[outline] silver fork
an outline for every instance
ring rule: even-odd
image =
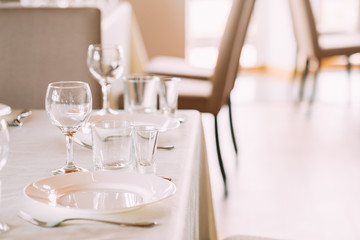
[[[18,212],[18,216],[24,220],[38,226],[48,228],[57,227],[61,225],[63,223],[69,221],[79,220],[92,221],[106,223],[124,226],[141,227],[150,227],[154,226],[158,224],[156,221],[150,222],[140,222],[136,223],[124,222],[120,222],[104,220],[100,219],[84,218],[68,218],[57,221],[46,222],[38,219],[34,218],[27,213],[21,210]]]
[[[32,113],[32,111],[27,109],[25,109],[19,114],[18,114],[14,120],[8,123],[9,126],[12,127],[18,127],[23,125],[23,122],[21,120],[26,117],[30,116]]]

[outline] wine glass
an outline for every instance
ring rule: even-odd
[[[66,140],[67,154],[66,166],[52,171],[52,175],[76,172],[87,171],[87,170],[76,166],[74,163],[73,154],[73,136],[79,129],[85,125],[90,116],[92,109],[92,97],[89,85],[84,82],[68,82],[65,81],[61,82],[55,82],[48,85],[45,102],[47,114],[53,124],[60,129],[65,136]]]
[[[92,44],[88,47],[87,64],[89,69],[94,78],[96,78],[100,85],[101,85],[103,98],[103,105],[101,110],[95,113],[96,115],[117,114],[117,112],[110,108],[110,97],[111,85],[114,81],[119,79],[123,73],[123,62],[124,60],[122,47],[118,45],[110,45]]]
[[[1,120],[0,118],[0,170],[5,166],[9,152],[9,134],[6,121],[3,119]],[[6,223],[0,222],[0,232],[5,232],[9,230],[10,229],[8,225]]]

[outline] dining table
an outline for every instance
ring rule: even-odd
[[[178,127],[160,133],[158,145],[174,145],[175,149],[167,150],[157,149],[157,175],[171,178],[171,182],[176,186],[176,191],[172,196],[150,203],[139,208],[118,212],[80,212],[73,209],[55,206],[35,201],[24,194],[25,187],[41,179],[51,177],[51,170],[63,166],[66,156],[65,139],[60,130],[51,124],[45,110],[33,110],[31,115],[23,120],[22,127],[9,127],[10,141],[10,150],[6,165],[0,172],[1,186],[1,200],[0,221],[6,222],[11,228],[8,232],[0,233],[0,238],[9,239],[167,239],[216,239],[216,229],[205,142],[201,118],[201,114],[194,110],[180,110],[176,113],[182,120]],[[148,228],[123,226],[87,221],[72,221],[55,228],[45,228],[34,225],[18,217],[18,211],[24,211],[37,218],[45,220],[57,220],[68,217],[88,217],[108,220],[132,222],[155,221],[159,224]],[[92,150],[74,144],[74,156],[76,164],[87,169],[91,172],[100,170],[93,170]],[[15,109],[5,118],[9,119],[19,113],[21,109]],[[111,172],[120,170],[107,170]]]

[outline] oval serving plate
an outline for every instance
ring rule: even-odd
[[[163,179],[154,175],[149,175],[134,173],[107,171],[98,171],[94,172],[84,172],[53,176],[39,180],[26,186],[24,190],[25,196],[37,202],[53,207],[70,209],[76,211],[91,213],[113,213],[129,211],[160,201],[172,195],[176,192],[176,186],[171,182]]]

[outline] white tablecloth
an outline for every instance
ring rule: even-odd
[[[7,164],[0,173],[2,184],[2,208],[0,212],[0,218],[10,225],[11,231],[0,236],[9,239],[163,239],[215,239],[216,236],[208,168],[200,112],[188,110],[178,112],[186,119],[179,128],[160,134],[159,144],[175,144],[175,150],[158,150],[158,159],[157,174],[161,176],[169,176],[177,187],[177,191],[175,195],[169,198],[133,211],[124,213],[104,214],[97,216],[106,219],[130,221],[157,220],[160,224],[151,228],[120,227],[108,224],[94,223],[72,223],[67,226],[49,229],[35,226],[24,221],[17,217],[17,210],[24,209],[35,216],[47,219],[55,219],[61,217],[75,215],[71,210],[61,210],[39,204],[25,198],[23,188],[28,184],[42,178],[50,176],[50,171],[64,165],[66,154],[64,137],[60,131],[52,125],[43,110],[38,110],[26,119],[22,127],[10,128],[10,153]],[[90,169],[92,168],[92,154],[90,150],[74,145],[75,162],[80,166]]]

